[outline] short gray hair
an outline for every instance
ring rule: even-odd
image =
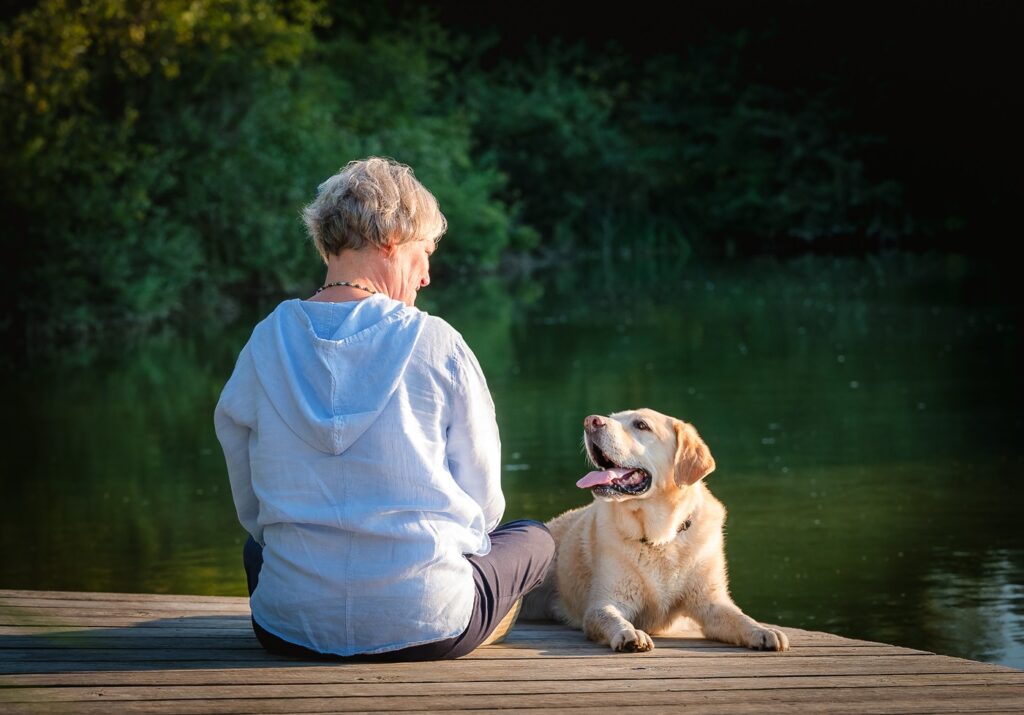
[[[438,241],[447,229],[447,220],[441,212],[436,198],[416,178],[411,167],[389,158],[372,156],[365,159],[351,161],[338,172],[319,185],[316,198],[302,210],[302,216],[310,238],[324,261],[346,249],[359,249],[369,245],[381,247],[421,239]]]

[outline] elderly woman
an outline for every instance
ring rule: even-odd
[[[223,391],[215,413],[215,428],[223,447],[239,521],[251,535],[244,549],[254,631],[266,650],[307,656],[415,660],[456,658],[495,638],[496,626],[511,619],[520,596],[540,583],[553,555],[553,541],[542,523],[522,520],[498,527],[505,503],[500,486],[500,446],[493,403],[477,360],[459,333],[442,320],[413,307],[419,290],[429,284],[429,260],[448,225],[433,195],[417,180],[409,167],[389,159],[372,157],[351,163],[323,183],[303,215],[309,234],[327,267],[325,282],[308,300],[286,300],[256,326]]]

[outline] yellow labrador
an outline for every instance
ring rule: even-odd
[[[707,638],[761,650],[787,651],[788,639],[782,631],[761,625],[746,615],[733,602],[728,591],[723,532],[726,510],[701,481],[716,468],[714,458],[692,425],[646,408],[604,416],[590,415],[584,421],[584,441],[588,457],[596,468],[577,482],[577,486],[591,490],[595,498],[592,504],[566,512],[547,523],[557,543],[556,558],[543,584],[525,597],[521,619],[557,619],[584,630],[589,639],[609,645],[614,651],[648,651],[654,647],[649,633],[663,631],[682,615],[696,621]]]

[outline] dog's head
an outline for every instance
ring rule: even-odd
[[[596,469],[578,481],[577,486],[590,489],[595,496],[610,501],[645,498],[658,491],[686,489],[715,470],[715,462],[707,446],[692,425],[649,409],[638,409],[614,413],[608,416],[590,415],[584,419],[584,442],[589,459]]]

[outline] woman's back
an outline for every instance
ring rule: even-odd
[[[462,554],[486,554],[490,547],[487,532],[496,525],[505,505],[499,487],[499,447],[490,398],[480,369],[461,337],[446,322],[379,294],[365,300],[341,303],[286,301],[255,328],[222,395],[216,416],[218,434],[225,445],[239,519],[264,547],[264,562],[252,603],[254,617],[266,630],[284,639],[324,653],[369,653],[451,637],[466,628],[474,598],[469,563]],[[229,446],[233,444],[239,453],[233,469]],[[490,410],[483,420],[472,412]]]

